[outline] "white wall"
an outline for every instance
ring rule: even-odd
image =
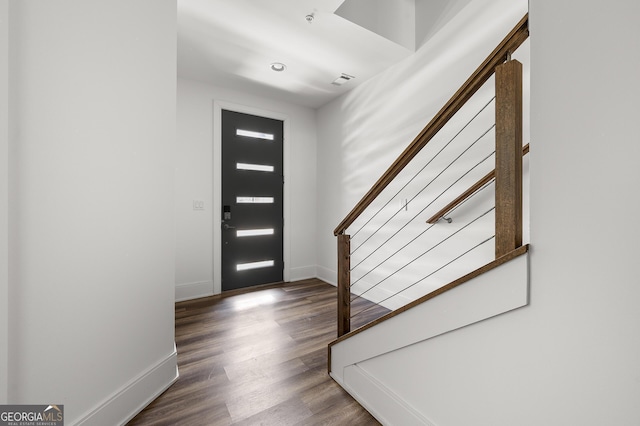
[[[17,132],[12,142],[16,180],[11,182],[11,210],[17,212],[10,225],[15,238],[10,240],[11,259],[8,400],[12,403],[64,403],[67,424],[119,424],[175,379],[176,365],[174,342],[174,276],[175,252],[173,195],[176,82],[176,6],[174,0],[52,1],[20,0],[11,2],[12,89],[16,94],[10,106],[10,119]]]
[[[182,300],[220,292],[219,271],[214,265],[214,257],[219,263],[219,240],[214,240],[214,233],[219,231],[220,207],[214,193],[214,179],[219,179],[219,171],[214,169],[214,131],[218,123],[214,123],[214,106],[233,109],[237,108],[245,112],[273,116],[285,120],[285,191],[288,195],[288,201],[285,205],[285,236],[288,249],[285,255],[285,279],[293,281],[316,276],[316,251],[315,238],[316,208],[316,132],[315,111],[309,108],[275,101],[247,93],[209,85],[191,80],[178,78],[176,176],[176,211],[177,241],[176,264],[176,299]],[[193,211],[193,200],[203,200],[205,211]]]
[[[8,346],[9,308],[8,300],[9,294],[8,249],[9,227],[8,229],[9,181],[8,167],[9,163],[9,122],[8,117],[9,107],[9,0],[0,0],[0,405],[7,402]]]
[[[637,164],[640,147],[635,122],[638,116],[640,58],[634,26],[640,7],[634,0],[609,2],[568,0],[554,1],[530,0],[532,102],[530,306],[427,341],[391,355],[366,361],[359,366],[431,420],[436,425],[635,425],[640,424],[640,317],[636,243],[640,238],[640,204],[635,197],[640,180]]]

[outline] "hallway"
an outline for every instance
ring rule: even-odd
[[[176,339],[180,377],[177,382],[148,407],[131,421],[128,425],[255,425],[328,425],[374,425],[379,423],[327,375],[327,344],[336,337],[336,288],[315,278],[290,284],[267,286],[254,291],[176,303]],[[360,321],[369,321],[385,313],[384,307],[368,310],[369,317]],[[356,300],[353,305],[358,308],[364,301]]]

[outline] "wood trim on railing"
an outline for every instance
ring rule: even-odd
[[[495,178],[495,169],[494,169],[486,175],[464,192],[427,220],[427,223],[432,224],[436,223],[441,218],[447,215],[451,211],[471,196],[485,185]],[[522,157],[529,153],[529,144],[526,144],[522,150]]]
[[[483,266],[448,284],[406,305],[383,316],[338,338],[329,344],[329,348],[334,345],[353,336],[377,325],[382,322],[390,319],[412,308],[436,297],[491,270],[518,257],[527,253],[529,249],[529,244],[526,244]]]
[[[337,298],[338,304],[337,309],[338,337],[342,336],[350,331],[351,312],[350,308],[351,304],[351,295],[350,291],[351,287],[350,278],[350,236],[346,234],[337,235],[338,248],[337,246],[338,256],[338,269]]]
[[[476,70],[411,143],[378,180],[374,185],[334,230],[334,235],[343,234],[346,230],[433,137],[482,86],[494,73],[496,66],[505,62],[509,54],[517,49],[529,37],[528,24],[528,13],[523,18]]]
[[[522,64],[516,60],[510,60],[496,67],[495,82],[496,99],[495,104],[495,138],[496,150],[495,160],[496,164],[495,193],[495,254],[497,258],[502,256],[521,246],[523,235],[522,170],[523,92],[522,82],[523,72]]]

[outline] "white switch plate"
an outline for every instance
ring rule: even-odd
[[[204,201],[202,200],[193,200],[193,210],[204,210]]]

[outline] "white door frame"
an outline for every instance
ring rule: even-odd
[[[284,176],[283,193],[283,214],[284,218],[283,237],[283,257],[284,261],[283,280],[287,283],[290,279],[290,212],[290,186],[287,182],[290,168],[290,135],[289,117],[281,113],[220,100],[213,100],[213,192],[212,196],[213,244],[212,250],[213,256],[213,294],[220,294],[222,290],[221,285],[221,258],[222,254],[221,245],[222,240],[221,235],[222,158],[221,113],[222,109],[242,113],[249,114],[283,121],[283,172]]]

